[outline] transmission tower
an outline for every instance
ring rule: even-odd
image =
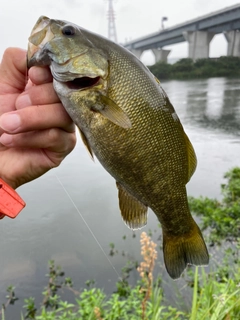
[[[115,15],[113,7],[113,0],[108,0],[108,18],[108,38],[113,41],[117,43],[117,37],[115,21]]]

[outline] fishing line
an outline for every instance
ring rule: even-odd
[[[56,174],[55,172],[54,174],[59,183],[62,187],[64,191],[75,208],[81,218],[89,231],[93,238],[96,242],[102,252],[106,258],[116,274],[119,278],[119,279],[123,280],[122,279],[118,272],[114,266],[106,253],[98,240],[91,229],[87,222],[84,218],[82,214],[81,213],[70,195],[59,178]]]
[[[90,233],[100,249],[104,255],[114,271],[120,280],[122,280],[121,276],[120,275],[114,266],[106,253],[98,240],[91,229],[87,222],[84,218],[69,193],[64,186],[62,182],[55,172],[53,170],[54,175],[61,186],[69,199],[76,210],[87,228]],[[49,162],[48,163],[50,169],[54,169],[53,168]],[[46,154],[45,154],[42,149],[41,151],[46,158]]]

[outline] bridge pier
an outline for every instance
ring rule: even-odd
[[[194,60],[202,58],[208,58],[209,56],[209,45],[212,39],[215,34],[213,32],[201,31],[186,31],[182,33],[186,41],[188,41],[189,45],[189,58],[193,59]]]
[[[158,49],[152,48],[154,49],[151,49],[155,57],[155,63],[159,61],[162,61],[167,62],[167,58],[171,50]],[[145,50],[139,49],[130,49],[131,53],[132,52],[139,60],[142,54]]]
[[[152,49],[152,51],[155,57],[155,63],[159,61],[167,62],[167,58],[171,50],[157,49]]]
[[[144,50],[140,49],[130,49],[131,53],[132,52],[139,60]]]
[[[224,32],[225,37],[228,43],[227,56],[235,56],[239,57],[240,55],[240,32],[237,30],[232,30],[228,32]]]

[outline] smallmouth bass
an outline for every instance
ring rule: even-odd
[[[49,66],[53,77],[53,86],[67,112],[78,127],[83,141],[91,156],[95,155],[103,166],[116,180],[119,198],[119,205],[123,220],[131,229],[139,229],[147,223],[147,212],[148,206],[153,210],[162,226],[164,259],[167,271],[173,279],[178,279],[188,264],[201,265],[207,265],[209,260],[207,249],[198,226],[193,219],[189,210],[186,189],[186,185],[196,168],[196,158],[194,150],[167,95],[161,87],[159,82],[151,73],[135,56],[125,49],[109,40],[66,21],[50,19],[46,17],[40,17],[33,29],[29,38],[28,61],[28,68],[35,66]]]

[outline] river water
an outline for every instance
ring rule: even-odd
[[[120,252],[124,251],[135,258],[140,259],[139,235],[141,231],[135,232],[137,237],[133,238],[133,232],[124,225],[119,213],[117,192],[114,181],[98,162],[92,162],[82,144],[79,140],[76,148],[64,161],[59,168],[52,170],[43,177],[19,188],[19,192],[28,205],[23,212],[14,220],[6,218],[0,222],[0,299],[1,304],[5,302],[6,289],[9,284],[14,285],[16,294],[20,300],[14,306],[7,309],[7,320],[20,319],[20,311],[24,298],[32,296],[37,297],[37,305],[41,300],[41,293],[46,283],[47,263],[51,258],[57,265],[61,265],[68,276],[72,277],[76,289],[83,288],[86,280],[95,279],[97,287],[104,288],[107,293],[114,291],[116,282],[126,261]],[[188,185],[188,194],[194,196],[204,196],[220,198],[220,185],[223,181],[223,175],[226,171],[235,166],[240,166],[240,79],[212,78],[205,80],[177,81],[166,81],[161,84],[169,96],[194,147],[198,158],[198,168]],[[158,269],[168,283],[168,287],[181,290],[177,282],[173,282],[167,275],[162,263],[162,258],[160,254]],[[144,231],[158,229],[155,235],[156,239],[161,230],[157,228],[158,223],[154,214],[150,211],[148,224]],[[113,256],[108,258],[110,242],[114,243],[120,254]],[[132,278],[132,282],[137,281],[137,273]]]

